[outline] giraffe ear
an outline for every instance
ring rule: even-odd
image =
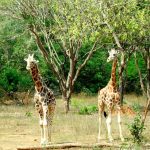
[[[26,61],[27,61],[27,58],[23,59]]]
[[[37,61],[36,59],[36,63],[39,63],[38,59]]]
[[[34,58],[34,54],[32,54],[31,56],[32,60]]]

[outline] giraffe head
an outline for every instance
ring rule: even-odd
[[[30,55],[29,53],[28,58],[23,59],[27,62],[27,64],[26,69],[29,70],[31,69],[31,65],[34,63],[38,63],[38,61],[34,59],[34,54]]]
[[[115,59],[115,57],[116,59],[119,53],[119,50],[115,50],[113,47],[109,52],[108,50],[109,56],[107,59],[107,62],[109,62]]]

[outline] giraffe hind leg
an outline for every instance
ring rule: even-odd
[[[119,132],[121,140],[122,141],[124,141],[124,138],[122,134],[121,121],[121,108],[122,107],[118,106],[118,113],[117,111],[118,120]]]
[[[110,110],[109,109],[108,115],[106,121],[108,134],[109,141],[112,142],[113,140],[111,131],[111,127],[112,115]]]
[[[98,104],[99,113],[98,111],[99,119],[99,125],[98,138],[98,142],[100,142],[101,138],[101,130],[102,118],[102,114],[104,110],[104,103],[100,103],[102,104]]]
[[[49,111],[48,118],[48,141],[51,142],[51,138],[52,124],[53,118],[55,110],[55,105],[49,105],[48,107]]]
[[[41,145],[43,143],[44,139],[44,135],[43,122],[43,115],[39,114],[39,122],[41,130]]]

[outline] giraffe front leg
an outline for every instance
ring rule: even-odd
[[[43,122],[43,111],[41,102],[39,102],[39,94],[37,93],[35,93],[34,97],[35,107],[39,115],[39,122],[41,133],[41,145],[43,143],[44,139],[44,135]]]
[[[51,142],[51,137],[52,123],[55,110],[55,105],[49,105],[48,109],[49,108],[48,122],[48,141]]]
[[[108,137],[110,142],[114,141],[113,140],[111,132],[111,112],[110,110],[107,118],[106,121],[108,133]]]
[[[42,119],[43,115],[42,117],[40,113],[39,117],[39,121],[41,133],[41,145],[42,145],[44,140],[44,136],[43,123],[43,117]]]
[[[100,142],[101,136],[101,129],[102,117],[102,112],[100,108],[99,110],[99,125],[98,138],[98,142]]]
[[[48,115],[48,106],[44,104],[42,107],[43,107],[43,132],[44,130],[43,137],[43,143],[41,144],[46,145],[48,144],[48,121],[47,117],[48,119],[47,113]]]
[[[122,134],[121,122],[121,118],[120,111],[121,110],[119,106],[118,111],[118,115],[117,113],[118,117],[118,121],[119,129],[120,136],[122,143],[124,140],[124,138]]]

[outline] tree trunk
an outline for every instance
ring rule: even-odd
[[[64,112],[67,114],[70,110],[70,105],[71,93],[68,91],[66,90],[62,92],[62,99],[64,102]]]
[[[147,98],[150,99],[150,49],[145,50],[147,51]]]
[[[123,105],[123,101],[124,89],[124,85],[123,72],[120,76],[119,82],[120,80],[119,89],[120,95],[121,105]]]
[[[121,63],[119,69],[119,88],[121,103],[122,106],[123,104],[123,98],[124,92],[123,94],[124,90],[124,75],[125,63],[125,59],[124,52],[122,52],[121,59]]]
[[[135,65],[137,69],[139,75],[140,83],[142,91],[143,96],[146,96],[146,93],[143,80],[142,78],[142,74],[138,64],[138,61],[136,56],[136,52],[134,53],[135,61]]]
[[[146,50],[147,62],[147,89],[146,89],[147,91],[146,95],[147,93],[147,102],[145,110],[144,115],[142,122],[144,125],[146,118],[147,114],[149,110],[150,102],[150,49],[148,49]]]
[[[67,98],[63,98],[64,102],[65,110],[66,115],[70,110],[70,100]]]

